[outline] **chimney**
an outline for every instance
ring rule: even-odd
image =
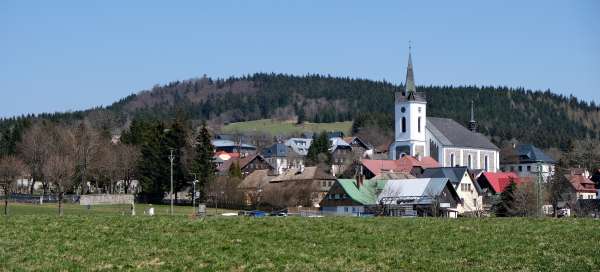
[[[362,165],[360,165],[359,171],[358,171],[356,179],[357,183],[357,188],[360,189],[360,188],[363,184],[363,178],[364,180],[363,171]]]

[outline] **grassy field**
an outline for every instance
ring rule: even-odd
[[[87,207],[76,204],[64,204],[64,215],[130,215],[130,205],[102,205],[92,206],[89,210]],[[17,204],[11,203],[9,206],[9,215],[13,216],[32,215],[58,215],[58,204],[52,204],[35,205],[29,204]],[[170,209],[169,205],[135,204],[136,215],[144,215],[144,213],[151,205],[155,210],[155,215],[169,215]],[[174,206],[174,216],[186,216],[191,215],[193,211],[191,206]],[[207,214],[210,215],[220,214],[226,212],[237,212],[235,211],[221,209],[207,208]],[[1,212],[4,213],[4,204],[2,201]]]
[[[109,270],[172,271],[206,270],[213,271],[474,271],[599,271],[600,265],[600,221],[580,219],[559,220],[509,219],[469,219],[447,220],[442,219],[360,218],[296,218],[292,217],[240,218],[211,217],[201,220],[178,216],[123,216],[99,212],[95,214],[67,215],[61,218],[51,215],[14,215],[0,219],[0,270],[13,271],[42,270],[46,271]]]
[[[295,122],[287,121],[277,121],[269,119],[263,119],[261,120],[232,123],[225,126],[221,129],[225,133],[241,133],[260,132],[275,135],[281,135],[279,134],[287,135],[309,131],[315,132],[328,131],[343,131],[346,135],[350,135],[350,133],[352,122],[318,123],[305,123],[297,126]]]

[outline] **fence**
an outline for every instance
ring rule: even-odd
[[[58,196],[54,195],[41,195],[19,194],[10,194],[10,202],[21,203],[35,204],[52,203],[58,203]],[[70,194],[68,195],[64,195],[64,203],[79,203],[79,195]]]

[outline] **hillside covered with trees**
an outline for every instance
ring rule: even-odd
[[[21,131],[37,118],[68,123],[83,119],[92,120],[95,125],[106,133],[119,133],[128,127],[132,119],[160,120],[167,121],[182,113],[191,121],[207,120],[210,126],[218,131],[220,125],[235,122],[271,118],[275,119],[319,122],[354,121],[353,133],[370,130],[386,135],[391,135],[393,128],[393,92],[403,88],[387,82],[316,75],[296,76],[280,74],[256,74],[248,76],[214,80],[205,76],[201,78],[173,82],[131,95],[105,108],[99,108],[76,112],[34,115],[7,119],[0,121],[1,153],[11,153],[19,140]],[[600,138],[600,107],[593,103],[588,103],[571,96],[567,97],[547,91],[543,92],[502,87],[446,86],[419,86],[417,90],[426,92],[428,103],[428,116],[453,118],[464,125],[468,121],[471,101],[475,102],[475,114],[481,132],[489,136],[498,144],[513,139],[534,144],[543,148],[556,147],[564,150],[570,147],[573,139]]]

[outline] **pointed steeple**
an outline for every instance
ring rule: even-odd
[[[471,117],[468,126],[469,130],[474,131],[472,132],[477,132],[477,121],[475,120],[474,111],[474,102],[475,101],[471,100]]]
[[[413,68],[411,52],[411,46],[409,41],[409,54],[407,70],[405,85],[405,92],[407,96],[411,96],[410,95],[415,93],[416,91]]]

